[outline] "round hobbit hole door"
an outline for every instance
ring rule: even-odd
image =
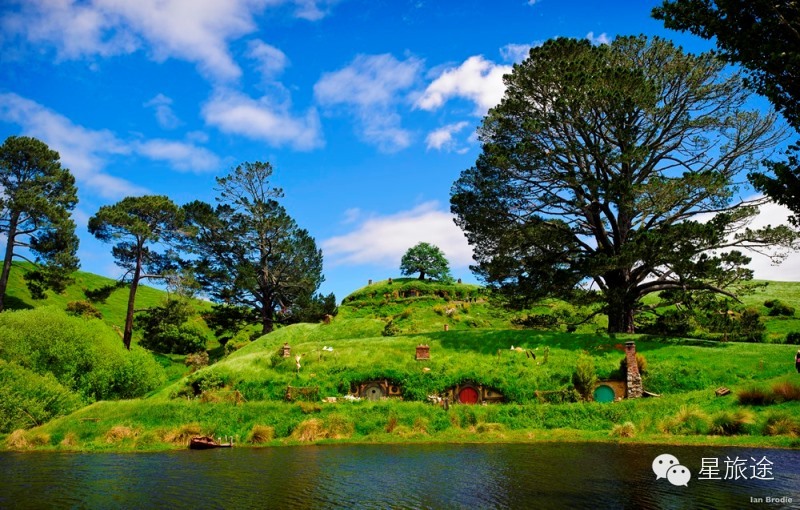
[[[478,393],[476,389],[472,387],[466,387],[461,389],[458,395],[459,402],[465,404],[474,404],[478,402]]]
[[[607,385],[599,385],[595,390],[593,395],[596,402],[606,403],[609,402],[613,402],[615,398],[615,394],[613,389]]]
[[[384,395],[384,390],[377,384],[373,384],[366,387],[363,392],[364,397],[370,400],[375,401],[380,400]]]

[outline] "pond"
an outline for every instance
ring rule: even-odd
[[[547,443],[543,444],[419,445],[337,445],[117,454],[35,453],[0,452],[0,467],[4,477],[0,489],[0,508],[456,508],[759,508],[800,508],[800,451],[736,448]]]

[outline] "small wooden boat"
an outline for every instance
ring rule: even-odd
[[[218,448],[229,448],[233,446],[232,442],[225,443],[221,443],[208,436],[195,436],[190,439],[189,449],[196,449],[200,450]]]

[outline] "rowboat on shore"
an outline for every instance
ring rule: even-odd
[[[233,446],[232,441],[227,443],[221,443],[208,436],[195,436],[190,439],[189,449],[196,449],[200,450],[218,448],[229,448]]]

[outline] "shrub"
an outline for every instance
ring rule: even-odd
[[[797,384],[789,382],[778,382],[771,388],[775,399],[781,402],[800,401],[800,384]]]
[[[694,406],[688,407],[683,405],[676,415],[663,421],[661,425],[662,432],[673,434],[695,434],[699,435],[706,434],[709,428],[709,416],[698,407]]]
[[[206,346],[207,340],[206,334],[201,327],[193,323],[186,323],[179,326],[168,324],[161,327],[159,331],[146,332],[144,337],[139,344],[148,349],[158,352],[164,353],[187,354],[198,352],[204,350]]]
[[[800,332],[790,332],[786,335],[785,342],[787,344],[789,344],[800,345]]]
[[[304,442],[311,442],[323,439],[327,436],[327,432],[322,421],[318,419],[314,418],[302,422],[297,425],[291,433],[291,437],[296,440]]]
[[[400,330],[398,326],[391,320],[390,320],[384,328],[382,332],[382,336],[395,336],[400,334]]]
[[[595,368],[594,359],[587,354],[583,353],[579,356],[576,366],[576,369],[572,376],[572,381],[575,388],[584,400],[590,400],[597,380]]]
[[[274,427],[256,424],[253,427],[249,436],[248,441],[251,443],[257,444],[266,443],[273,440],[275,436],[275,431]]]
[[[800,435],[800,425],[788,415],[782,413],[780,414],[772,414],[768,416],[763,426],[762,433],[769,436],[786,435],[793,437]]]
[[[775,399],[773,395],[764,389],[756,387],[750,387],[740,391],[737,393],[738,403],[744,405],[770,405],[774,403]]]
[[[125,349],[117,333],[103,322],[72,317],[55,307],[44,307],[31,310],[9,311],[0,314],[0,359],[12,360],[38,374],[52,374],[59,383],[90,400],[137,397],[157,387],[165,380],[164,370],[149,354],[139,348]]]
[[[736,435],[744,433],[747,427],[755,423],[755,419],[752,412],[744,410],[738,410],[733,412],[724,410],[715,414],[711,417],[709,433],[713,435]]]
[[[618,424],[614,425],[610,433],[610,437],[629,438],[635,437],[636,433],[636,427],[632,422],[628,421],[622,424]]]
[[[66,310],[69,315],[78,316],[89,318],[93,318],[102,319],[102,314],[93,304],[88,301],[82,300],[77,301],[72,301],[67,303]]]
[[[0,433],[6,433],[16,429],[27,428],[42,424],[58,416],[65,415],[81,407],[82,403],[78,395],[71,392],[59,383],[52,374],[39,375],[14,363],[10,363],[0,360]]]
[[[677,310],[667,310],[657,317],[653,323],[647,324],[637,330],[642,333],[670,337],[674,336],[681,337],[685,337],[692,331],[693,327],[690,314]]]
[[[190,366],[193,372],[205,367],[209,365],[209,357],[208,352],[204,351],[196,353],[187,355],[184,362],[186,366]]]
[[[795,308],[786,304],[779,300],[773,300],[764,302],[765,306],[769,309],[768,316],[794,316],[795,312]],[[768,302],[771,306],[767,306]]]

